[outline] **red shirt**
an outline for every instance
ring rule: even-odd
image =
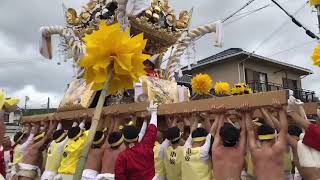
[[[150,124],[147,129],[145,134],[141,142],[135,144],[135,146],[128,148],[119,154],[115,166],[115,180],[151,180],[155,176],[154,161],[154,155],[153,150],[154,144],[156,140],[157,128],[154,124]]]
[[[320,127],[314,124],[310,124],[308,128],[307,130],[306,128],[305,135],[303,140],[303,144],[305,144],[305,145],[315,149],[319,151],[320,151]]]
[[[6,170],[5,165],[4,154],[4,150],[1,150],[0,153],[0,172],[3,177],[6,177]]]

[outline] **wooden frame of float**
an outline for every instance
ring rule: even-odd
[[[277,99],[282,105],[287,105],[288,95],[288,91],[284,90],[279,91],[275,91],[235,96],[217,97],[206,99],[189,101],[187,102],[177,103],[160,105],[158,109],[158,115],[164,115],[177,113],[180,114],[194,112],[201,112],[210,111],[213,106],[217,106],[224,105],[226,109],[230,110],[235,109],[241,106],[244,102],[248,103],[250,107],[254,108],[261,107],[267,107],[273,104],[273,99]],[[84,109],[82,110],[77,110],[69,111],[38,115],[30,116],[26,116],[22,118],[22,123],[28,123],[41,121],[46,120],[52,120],[54,115],[54,119],[64,121],[68,120],[73,121],[76,117],[87,116],[93,116],[93,109]],[[116,113],[120,114],[131,113],[135,113],[138,117],[144,115],[142,114],[148,113],[147,108],[149,105],[148,101],[141,103],[137,103],[121,104],[104,107],[103,112],[104,115],[110,115]],[[307,115],[314,115],[317,113],[318,103],[306,103],[305,108]]]

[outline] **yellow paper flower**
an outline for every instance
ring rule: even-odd
[[[142,53],[147,41],[143,39],[143,33],[133,37],[130,36],[130,30],[128,29],[124,32],[121,31],[120,24],[118,23],[108,26],[103,22],[101,21],[99,25],[99,29],[90,35],[86,35],[83,39],[86,46],[86,54],[79,63],[80,67],[83,67],[85,71],[84,77],[88,83],[92,83],[92,89],[97,90],[101,90],[105,81],[109,78],[108,76],[111,70],[114,74],[113,80],[112,78],[108,91],[108,94],[114,94],[118,91],[124,89],[129,89],[133,88],[133,83],[138,81],[139,77],[145,74],[143,62],[151,56]]]
[[[15,109],[15,108],[19,102],[19,99],[11,97],[10,99],[10,97],[6,97],[6,95],[4,91],[5,90],[0,89],[0,109],[1,111],[4,106],[7,110],[12,111],[16,110]]]
[[[212,81],[211,77],[207,74],[200,74],[202,73],[198,74],[192,78],[191,83],[192,87],[192,91],[197,94],[202,95],[209,94],[209,93],[212,88]]]
[[[214,85],[215,92],[216,94],[225,95],[231,94],[230,93],[230,85],[226,82],[216,82],[215,87]]]
[[[314,50],[313,55],[312,53],[311,59],[313,60],[314,64],[315,65],[320,67],[320,45],[318,45]]]
[[[252,94],[252,89],[249,87],[248,86],[246,83],[237,83],[239,84],[234,84],[232,89],[231,90],[231,94],[234,95],[250,94]]]
[[[313,6],[320,5],[320,0],[310,0],[310,5]]]

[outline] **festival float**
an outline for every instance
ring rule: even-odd
[[[199,74],[193,77],[191,82],[192,90],[182,85],[177,85],[176,78],[182,76],[183,56],[187,49],[197,40],[207,34],[212,34],[210,39],[215,47],[221,47],[223,43],[223,25],[221,21],[202,25],[194,28],[190,28],[193,10],[184,10],[178,13],[170,7],[168,0],[137,1],[129,0],[108,1],[104,0],[91,0],[78,12],[72,8],[65,8],[66,26],[45,26],[40,29],[41,34],[40,51],[41,55],[48,59],[53,59],[51,38],[55,36],[60,37],[65,59],[72,61],[77,68],[77,77],[70,83],[56,113],[23,117],[22,122],[27,123],[46,120],[57,120],[67,124],[82,116],[92,117],[89,138],[84,154],[87,153],[102,115],[106,116],[114,114],[134,114],[138,117],[146,115],[149,102],[158,104],[158,115],[162,116],[177,113],[181,114],[185,113],[210,111],[213,107],[222,105],[231,110],[241,106],[243,102],[247,102],[250,107],[263,107],[272,105],[274,99],[278,99],[281,105],[287,105],[289,94],[287,90],[261,93],[255,93],[244,83],[230,85],[225,82],[218,82],[213,86],[211,76],[204,74]],[[316,105],[308,109],[316,112]]]

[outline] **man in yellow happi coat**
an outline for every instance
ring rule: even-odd
[[[164,160],[164,161],[166,176],[168,180],[181,180],[181,164],[184,157],[183,154],[183,146],[179,146],[180,140],[180,130],[178,127],[174,126],[174,127],[169,128],[167,132],[167,138],[163,144],[168,144],[169,146],[165,149]],[[165,142],[168,141],[168,143]]]
[[[87,132],[84,128],[84,122],[82,122],[78,128],[78,126],[70,128],[68,131],[68,137],[69,139],[64,148],[63,155],[58,172],[59,174],[54,178],[57,179],[68,180],[72,180],[74,174],[77,166],[77,164],[83,149],[85,146],[87,140],[88,134],[88,130]]]
[[[41,177],[41,180],[53,180],[56,175],[57,175],[58,169],[60,165],[64,148],[64,147],[67,142],[68,138],[66,138],[67,136],[66,132],[62,129],[62,126],[60,122],[56,130],[53,134],[53,140],[50,145],[47,152],[47,157],[46,161],[45,170]]]
[[[201,127],[197,128],[199,115],[198,118],[194,113],[191,118],[194,119],[194,122],[191,129],[192,133],[187,140],[184,146],[183,155],[184,157],[182,161],[182,180],[213,180],[212,167],[212,163],[209,155],[211,142],[211,134],[208,134],[207,130]]]

